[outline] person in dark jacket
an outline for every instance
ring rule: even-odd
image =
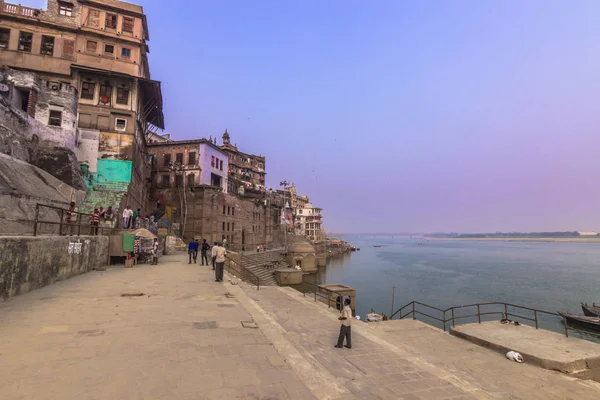
[[[210,246],[206,241],[206,239],[203,239],[203,241],[201,249],[201,265],[204,265],[204,262],[206,262],[207,267],[209,264],[207,253],[210,248]]]

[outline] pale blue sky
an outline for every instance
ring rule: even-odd
[[[600,230],[600,191],[598,165],[600,147],[598,98],[600,93],[600,2],[596,1],[343,1],[166,1],[141,0],[149,19],[152,75],[163,82],[167,131],[178,139],[221,134],[226,127],[241,150],[267,155],[268,186],[275,187],[280,180],[290,180],[324,210],[326,226],[331,230],[348,232],[399,231]]]

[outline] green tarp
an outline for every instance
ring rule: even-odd
[[[134,235],[128,234],[122,234],[122,244],[123,252],[134,252],[134,243],[135,239]]]

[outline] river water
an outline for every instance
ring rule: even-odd
[[[372,310],[390,315],[392,303],[392,287],[396,286],[394,299],[395,309],[414,300],[443,309],[453,306],[485,302],[505,302],[553,312],[560,310],[581,314],[580,302],[600,303],[600,243],[505,242],[501,241],[443,241],[403,238],[377,238],[361,236],[343,238],[362,249],[332,260],[312,278],[319,283],[341,283],[357,288],[357,314],[362,318]],[[540,318],[540,326],[560,332],[565,332],[561,320],[556,317]],[[464,311],[464,315],[476,313],[476,308]],[[518,311],[522,315],[533,317],[533,313]],[[488,307],[485,311],[502,311],[498,308]],[[419,316],[419,319],[436,324],[436,322]]]

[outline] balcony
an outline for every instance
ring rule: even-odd
[[[0,1],[0,9],[2,13],[15,15],[32,18],[35,18],[39,16],[41,12],[40,10],[24,6],[14,4],[6,3]]]

